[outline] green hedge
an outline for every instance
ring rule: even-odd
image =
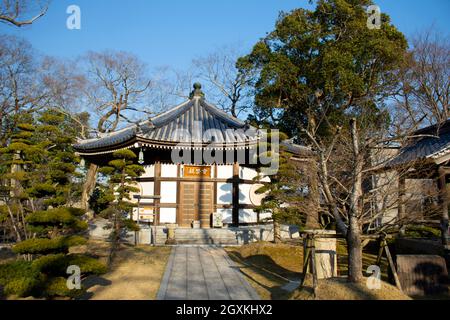
[[[69,266],[74,265],[79,266],[81,271],[81,275],[94,274],[102,274],[107,272],[107,267],[96,259],[83,255],[73,255],[55,254],[41,257],[33,262],[33,267],[37,270],[41,272],[58,276],[63,276],[67,275],[66,271]]]
[[[82,209],[61,207],[53,209],[44,211],[39,211],[29,214],[26,219],[28,223],[36,227],[41,225],[50,226],[63,226],[71,228],[80,229],[87,228],[87,225],[82,224],[79,218],[86,212]]]
[[[95,259],[81,255],[72,255],[57,254],[44,256],[32,262],[24,261],[16,261],[0,265],[0,285],[4,287],[4,293],[7,295],[15,295],[21,297],[33,296],[42,297],[52,297],[56,296],[75,297],[84,291],[82,290],[69,290],[67,287],[67,267],[71,265],[76,265],[80,267],[81,275],[96,274],[102,274],[107,271],[107,267]]]
[[[61,297],[70,297],[75,298],[83,293],[83,289],[72,289],[72,290],[67,287],[67,279],[63,277],[56,277],[50,279],[46,281],[45,285],[42,289],[43,296],[50,297],[60,296]]]
[[[86,239],[82,237],[78,236],[64,236],[51,239],[39,238],[29,239],[21,242],[17,244],[13,247],[13,251],[18,254],[39,254],[62,253],[67,253],[69,247],[77,245],[82,245],[86,243]]]
[[[406,229],[405,235],[408,237],[415,238],[429,238],[431,239],[436,238],[440,238],[441,236],[441,230],[432,227],[426,226],[422,226],[416,225],[418,226],[408,226]]]
[[[44,276],[38,271],[33,267],[31,262],[23,261],[17,261],[9,263],[0,265],[0,283],[4,288],[4,293],[7,295],[16,295],[22,297],[32,295],[34,290],[42,283]]]

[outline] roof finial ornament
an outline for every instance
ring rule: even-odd
[[[202,90],[201,91],[202,86],[201,84],[197,82],[198,83],[194,83],[193,87],[194,89],[190,94],[190,99],[193,99],[195,97],[199,97],[204,98],[205,95]]]

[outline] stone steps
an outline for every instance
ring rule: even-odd
[[[193,229],[175,228],[175,244],[207,244],[230,245],[235,245],[239,243],[237,236],[235,231],[227,229]],[[160,228],[157,230],[156,241],[157,244],[164,244],[167,239],[167,230]]]
[[[236,233],[230,230],[216,229],[175,229],[175,237],[176,243],[181,244],[206,244],[229,245],[233,245],[238,244]]]
[[[204,229],[182,228],[175,227],[175,241],[169,244],[191,244],[196,245],[207,244],[230,245],[240,245],[258,241],[273,241],[272,225],[262,225],[261,226],[235,227],[224,228],[222,229],[216,228]],[[156,232],[156,245],[162,245],[166,244],[167,238],[167,227],[163,226],[158,226]],[[290,226],[283,226],[281,234],[283,238],[292,239],[299,236],[298,229]]]

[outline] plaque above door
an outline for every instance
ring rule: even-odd
[[[185,165],[184,168],[183,172],[183,176],[189,178],[211,178],[211,167],[209,166],[199,166]]]

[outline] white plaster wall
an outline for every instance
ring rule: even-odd
[[[176,223],[176,208],[161,208],[160,211],[160,222],[163,223]]]
[[[260,212],[260,221],[262,221],[266,219],[271,219],[272,217],[272,213],[270,212]]]
[[[161,182],[161,198],[160,202],[163,203],[176,203],[177,201],[177,184],[178,183],[170,181],[172,182]]]
[[[239,175],[241,179],[247,180],[251,180],[257,176],[258,174],[256,170],[252,168],[240,167],[240,171]]]
[[[139,183],[139,187],[141,191],[141,193],[140,194],[144,196],[153,196],[154,194],[154,182],[141,182]],[[141,201],[142,203],[142,200]],[[148,200],[147,201],[148,203]]]
[[[239,222],[242,223],[256,223],[257,221],[257,214],[254,210],[250,209],[240,209],[239,212]]]
[[[217,167],[217,178],[222,179],[231,179],[233,176],[233,166],[231,165],[223,165]]]
[[[161,167],[161,175],[162,177],[175,178],[177,177],[177,165],[169,164],[162,164]]]
[[[251,184],[240,184],[239,187],[239,203],[242,204],[252,204],[251,200],[250,199],[250,190],[252,186]]]
[[[222,214],[222,220],[224,224],[231,224],[232,222],[232,209],[217,209],[216,213]]]
[[[148,166],[144,166],[145,171],[141,176],[141,177],[146,178],[150,178],[154,177],[155,167],[154,165],[146,165]]]
[[[232,204],[232,184],[230,183],[217,183],[217,203],[220,204]]]

